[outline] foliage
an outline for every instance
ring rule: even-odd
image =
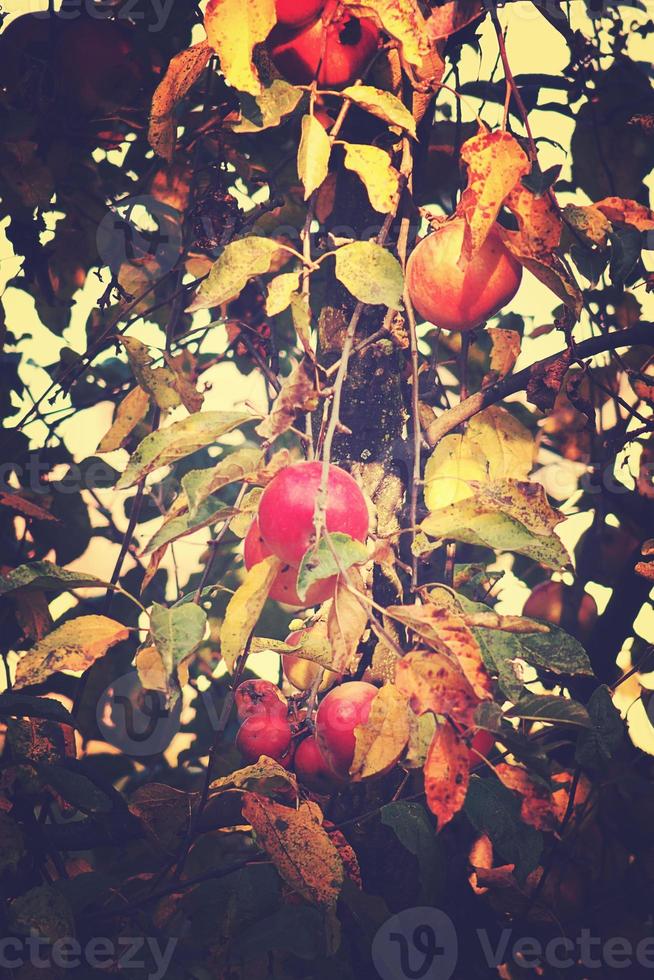
[[[641,318],[654,278],[648,271],[654,231],[647,184],[654,164],[652,70],[633,51],[652,34],[652,22],[625,3],[590,11],[580,31],[558,5],[532,5],[536,25],[565,45],[568,62],[558,74],[512,74],[507,48],[523,5],[345,0],[324,17],[371,17],[380,40],[375,57],[342,88],[281,78],[270,57],[277,18],[275,0],[179,2],[155,25],[136,4],[117,0],[103,16],[65,1],[62,12],[17,18],[0,37],[0,199],[12,272],[3,279],[0,514],[3,689],[0,695],[0,930],[11,937],[157,936],[174,941],[169,977],[368,977],[378,965],[379,931],[394,914],[436,905],[454,920],[462,978],[489,976],[474,929],[512,927],[517,936],[649,936],[654,801],[647,631],[654,545],[652,324]],[[350,776],[325,797],[271,757],[246,765],[235,748],[234,689],[266,662],[285,686],[294,743],[313,727],[323,668],[379,686],[367,721],[357,727]],[[300,600],[327,577],[337,580],[330,601],[298,614],[302,643],[284,643],[294,612],[268,598],[285,566],[272,554],[244,573],[241,548],[264,489],[287,464],[309,457],[349,469],[369,503],[372,530],[366,544],[328,528],[319,494],[314,539],[293,580]],[[505,310],[471,334],[450,333],[417,319],[404,275],[415,241],[452,213],[464,219],[463,261],[475,258],[493,230],[551,305],[545,325]],[[520,615],[514,597],[551,578],[561,585],[562,611],[552,622]],[[321,668],[309,691],[292,691],[277,656],[292,653]],[[509,958],[492,975],[514,978],[543,975]],[[580,601],[589,592],[605,601],[595,622],[582,621]],[[570,155],[543,133],[570,134]],[[29,307],[34,336],[19,319]]]

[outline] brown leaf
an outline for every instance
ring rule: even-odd
[[[432,9],[427,21],[427,28],[430,38],[435,41],[447,39],[453,34],[462,29],[474,20],[483,15],[484,11],[484,6],[481,0],[452,0]]]
[[[492,684],[483,662],[480,647],[463,617],[457,614],[455,609],[440,607],[431,602],[422,606],[416,605],[409,607],[389,607],[388,613],[407,625],[423,640],[443,654],[454,656],[478,699],[482,700],[490,697]]]
[[[521,336],[517,331],[501,328],[487,327],[485,332],[489,335],[492,345],[490,359],[490,374],[485,377],[483,384],[485,386],[503,378],[511,372],[521,351]]]
[[[504,786],[522,796],[521,815],[524,822],[533,826],[538,830],[549,831],[555,830],[558,824],[557,808],[551,792],[537,783],[531,776],[527,770],[519,766],[514,766],[499,762],[495,770]]]
[[[396,686],[409,700],[412,710],[419,715],[429,711],[439,714],[449,716],[459,725],[467,729],[474,727],[474,716],[479,700],[461,668],[453,658],[437,651],[414,650],[409,653],[396,664]]]
[[[304,359],[293,366],[290,374],[283,380],[281,389],[276,397],[269,414],[256,428],[256,432],[264,439],[273,440],[288,430],[294,423],[297,414],[301,412],[313,412],[319,404],[318,394],[315,387],[315,374],[308,359]]]
[[[136,790],[129,801],[129,811],[141,821],[148,836],[158,847],[168,854],[174,854],[183,840],[191,819],[193,807],[198,797],[197,793],[190,794],[164,784],[150,783]]]
[[[329,640],[332,646],[333,656],[331,667],[334,671],[344,673],[352,671],[358,662],[358,645],[368,622],[367,611],[356,596],[352,594],[340,575],[327,620],[327,631]],[[348,579],[358,591],[363,591],[363,585],[359,571],[352,568],[348,571]]]
[[[173,159],[176,137],[174,114],[175,108],[199,78],[206,67],[212,54],[212,49],[206,39],[173,57],[163,78],[153,96],[148,137],[150,144],[156,153],[169,161]]]
[[[286,796],[291,795],[296,799],[298,795],[297,779],[294,774],[286,770],[281,764],[269,757],[262,755],[257,762],[211,782],[210,788],[212,796],[231,789],[241,789],[255,791],[261,796]]]
[[[42,520],[59,522],[58,518],[52,514],[45,508],[34,503],[20,492],[10,492],[0,491],[0,506],[6,507],[14,511],[27,519]]]
[[[31,641],[41,640],[52,628],[52,618],[50,614],[48,600],[43,592],[29,589],[19,589],[12,593],[11,598],[15,606],[17,621],[25,637]]]
[[[469,853],[468,860],[472,869],[468,879],[474,892],[479,895],[485,894],[488,889],[479,885],[477,873],[478,870],[488,870],[492,868],[493,864],[493,846],[488,836],[484,834],[475,840]]]
[[[410,732],[408,703],[404,695],[393,684],[386,684],[379,692],[372,702],[370,714],[366,723],[355,728],[355,751],[353,761],[350,767],[350,775],[357,780],[377,775],[388,771],[397,763],[409,739]]]
[[[438,820],[438,832],[461,810],[465,801],[469,780],[470,754],[465,742],[457,736],[451,725],[446,723],[438,726],[428,752],[424,768],[426,802],[431,812],[435,814]]]
[[[468,170],[468,184],[461,197],[457,210],[466,220],[463,249],[464,256],[469,259],[483,244],[495,222],[504,200],[519,180],[529,172],[529,159],[512,135],[503,131],[490,132],[483,127],[475,136],[465,142],[461,148],[461,159],[466,163]]]
[[[121,624],[107,617],[98,615],[87,615],[70,620],[48,634],[23,656],[17,666],[15,687],[21,687],[40,683],[56,672],[64,670],[83,671],[104,655],[114,645],[128,638],[129,630]]]
[[[654,230],[654,212],[645,206],[633,200],[616,197],[609,197],[595,203],[594,207],[603,213],[609,220],[626,223],[634,226],[641,231],[647,231]]]
[[[134,429],[145,417],[150,404],[150,396],[144,389],[137,385],[125,397],[118,405],[115,414],[114,420],[110,428],[102,439],[97,449],[98,453],[107,453],[121,448]]]
[[[174,384],[183,405],[189,413],[193,414],[201,410],[204,400],[204,395],[197,390],[197,369],[195,357],[186,349],[173,357],[165,351],[164,359],[174,375]]]
[[[534,404],[542,411],[546,413],[553,409],[557,397],[563,386],[564,380],[573,358],[573,352],[568,349],[553,361],[546,364],[537,364],[532,368],[526,391],[528,400]]]
[[[344,878],[343,863],[337,849],[321,824],[320,819],[322,815],[318,807],[302,803],[297,810],[281,805],[253,793],[244,793],[243,815],[251,824],[257,836],[257,841],[269,856],[282,878],[308,901],[323,907],[329,908],[335,906]]]
[[[523,186],[518,184],[507,198],[505,204],[517,216],[519,231],[500,230],[504,243],[521,264],[553,291],[578,319],[583,307],[583,297],[571,274],[555,251],[561,242],[562,221],[549,195],[538,196]]]

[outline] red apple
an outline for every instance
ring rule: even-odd
[[[571,622],[569,630],[582,640],[588,640],[598,618],[597,606],[591,594],[583,593],[580,601],[573,593],[572,587],[550,580],[536,586],[527,600],[523,610],[523,615],[529,618],[540,619],[565,629],[568,624],[568,610]],[[573,602],[577,603],[576,608],[571,607]]]
[[[268,717],[286,719],[288,711],[288,702],[278,687],[269,681],[262,679],[250,679],[242,682],[237,688],[234,695],[238,716],[242,720],[255,715],[264,715]]]
[[[276,0],[276,13],[278,22],[287,26],[296,28],[304,25],[316,19],[325,5],[325,0]]]
[[[289,654],[282,654],[282,662],[284,674],[289,683],[299,691],[307,691],[311,689],[321,667],[317,663]],[[343,675],[324,668],[322,680],[318,689],[321,692],[326,690],[339,680]],[[308,628],[291,632],[284,642],[291,646],[300,646],[304,637],[309,633]]]
[[[312,543],[314,536],[314,516],[316,500],[322,477],[322,462],[304,462],[287,467],[279,472],[265,489],[260,500],[258,516],[260,531],[266,545],[285,562],[298,566]],[[327,492],[326,527],[328,532],[342,532],[359,541],[365,541],[368,533],[369,519],[365,499],[354,479],[345,471],[332,464],[329,469]]]
[[[310,735],[302,740],[296,749],[294,761],[294,768],[300,782],[317,793],[328,794],[335,789],[337,782],[335,775],[329,767],[318,744],[315,735]]]
[[[505,247],[497,230],[493,228],[485,242],[469,261],[461,260],[465,223],[464,218],[458,216],[445,222],[418,244],[411,255],[407,267],[407,287],[413,305],[422,318],[444,329],[455,331],[468,331],[480,326],[509,302],[517,292],[521,281],[522,267]]]
[[[281,74],[289,81],[295,84],[310,84],[315,78],[320,86],[328,88],[342,88],[354,81],[371,59],[378,47],[379,31],[373,20],[366,18],[359,19],[346,13],[336,16],[331,22],[327,13],[321,18],[296,32],[279,27],[270,34],[271,55],[273,62]]]
[[[337,580],[336,576],[314,583],[309,588],[305,600],[301,600],[297,593],[296,586],[298,567],[286,564],[281,569],[271,588],[269,595],[271,599],[301,608],[320,604],[333,596]],[[244,559],[246,570],[250,568],[272,554],[271,550],[264,541],[260,532],[258,520],[254,519],[244,542]]]
[[[370,713],[372,703],[378,692],[378,688],[371,684],[359,681],[345,683],[330,691],[320,703],[316,716],[316,736],[318,744],[328,765],[334,773],[343,778],[348,777],[355,750],[355,728],[366,723]]]
[[[287,719],[277,716],[253,714],[245,718],[237,734],[236,741],[236,746],[246,762],[251,763],[257,762],[261,755],[265,755],[276,760],[286,767],[290,765],[292,758],[291,744],[292,740],[291,726]]]

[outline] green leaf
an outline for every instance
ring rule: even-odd
[[[229,243],[212,267],[209,276],[201,285],[186,312],[193,312],[218,306],[237,297],[251,278],[269,272],[274,255],[279,251],[280,246],[275,240],[256,236],[250,236]]]
[[[180,605],[169,608],[154,602],[150,617],[150,629],[153,641],[162,658],[163,666],[170,676],[178,665],[197,648],[204,636],[207,618],[206,613],[201,607],[195,604]]]
[[[396,801],[383,806],[380,813],[382,823],[391,828],[404,848],[417,858],[422,887],[422,897],[426,903],[434,901],[444,881],[444,870],[445,864],[439,840],[435,835],[433,823],[429,818],[424,806],[414,802]]]
[[[300,281],[300,272],[292,272],[276,276],[268,285],[268,292],[266,304],[266,312],[268,316],[274,316],[282,312],[290,306],[294,293],[298,292]]]
[[[132,486],[152,471],[190,455],[212,444],[227,433],[253,420],[251,415],[235,412],[198,412],[165,428],[151,433],[141,442],[129,461],[126,469],[115,489],[125,489]]]
[[[93,783],[85,773],[64,766],[49,764],[36,765],[37,771],[45,782],[70,805],[85,813],[108,813],[115,807],[109,795]]]
[[[314,583],[339,574],[342,567],[345,571],[354,565],[366,563],[369,558],[367,548],[360,542],[353,539],[347,534],[338,532],[326,535],[320,539],[317,545],[312,546],[303,557],[299,569],[297,581],[297,590],[300,598],[305,599],[309,588]],[[338,558],[337,562],[334,552]]]
[[[523,882],[527,875],[537,867],[543,847],[543,839],[541,833],[523,822],[520,815],[520,800],[496,779],[472,777],[469,786],[464,808],[467,817],[479,833],[488,835],[495,851],[505,863],[514,864],[516,878]]]
[[[278,126],[282,119],[294,111],[303,96],[302,90],[281,79],[275,79],[269,86],[262,89],[257,95],[253,96],[243,92],[239,95],[241,111],[240,121],[232,125],[232,130],[237,133],[248,133],[259,132],[265,129]]]
[[[163,546],[206,527],[236,515],[239,511],[228,507],[225,503],[211,496],[201,504],[197,512],[183,514],[169,520],[158,530],[143,550],[143,555],[148,555]]]
[[[503,480],[490,485],[483,485],[471,480],[474,495],[430,513],[420,525],[427,535],[443,540],[451,539],[500,551],[510,551],[525,555],[553,569],[569,567],[570,557],[554,529],[563,517],[550,507],[543,488],[539,484]]]
[[[75,720],[66,708],[58,701],[50,697],[40,697],[23,693],[19,691],[10,690],[0,694],[0,718],[37,718],[75,727]]]
[[[548,623],[550,633],[524,634],[518,637],[521,652],[519,656],[532,666],[544,668],[553,672],[573,676],[593,676],[593,669],[585,649],[577,639],[558,627]]]
[[[308,200],[312,193],[319,188],[327,176],[331,151],[331,144],[328,136],[322,124],[312,115],[308,114],[303,117],[301,135],[297,160],[298,174],[305,188],[304,199]]]
[[[389,124],[403,129],[416,138],[416,126],[415,119],[398,98],[389,92],[370,86],[363,85],[359,86],[351,86],[343,90],[342,95]]]
[[[402,307],[403,275],[400,264],[388,250],[371,241],[364,241],[343,246],[337,250],[335,258],[336,262],[335,273],[337,277],[356,299],[364,303],[374,305],[382,305],[394,310]]]
[[[21,828],[7,813],[0,811],[0,877],[7,871],[16,871],[19,863],[26,851],[24,834]]]
[[[506,717],[515,717],[527,720],[533,720],[545,723],[570,725],[585,728],[593,727],[587,709],[578,702],[561,696],[551,695],[533,695],[527,694],[522,697],[519,702],[506,712]]]
[[[60,939],[68,939],[75,934],[75,925],[72,911],[65,898],[57,889],[48,885],[40,885],[29,890],[12,901],[9,910],[9,923],[21,935],[35,935],[53,944]]]
[[[0,596],[19,589],[26,588],[50,592],[60,592],[83,587],[107,587],[108,583],[90,574],[72,571],[60,567],[48,561],[41,561],[19,566],[8,574],[0,579]]]
[[[601,770],[614,755],[624,739],[625,726],[618,710],[613,703],[610,690],[603,684],[594,691],[587,705],[593,729],[580,732],[577,742],[575,758],[579,765],[592,770]]]
[[[264,456],[258,448],[250,447],[231,453],[212,468],[193,470],[182,476],[182,487],[187,497],[190,511],[194,514],[206,498],[230,484],[242,480],[247,476],[255,472],[262,463]]]

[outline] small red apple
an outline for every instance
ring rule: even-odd
[[[286,564],[281,569],[270,590],[269,597],[276,601],[301,608],[318,605],[325,601],[333,596],[337,580],[336,576],[314,583],[308,589],[306,598],[302,601],[298,596],[296,586],[298,567]],[[244,559],[246,570],[250,568],[272,554],[272,550],[267,546],[261,535],[258,521],[255,517],[249,530],[244,543]]]
[[[278,24],[279,23],[289,27],[297,28],[309,23],[317,18],[325,4],[325,0],[276,0],[276,12]]]
[[[273,553],[289,564],[298,566],[313,540],[315,503],[322,479],[322,462],[303,462],[285,468],[278,473],[265,489],[260,499],[258,517],[260,531],[265,543]],[[368,533],[369,519],[365,499],[355,480],[341,468],[330,465],[327,488],[326,528],[328,532],[342,532],[359,541],[365,541]]]
[[[242,720],[255,715],[286,719],[288,711],[288,702],[278,687],[269,681],[262,679],[250,679],[242,682],[237,688],[234,696],[238,717]]]
[[[320,703],[316,716],[316,736],[318,744],[328,765],[335,774],[346,779],[354,756],[356,742],[354,730],[358,726],[367,723],[372,703],[378,692],[378,688],[366,682],[354,681],[345,683],[330,691]]]
[[[411,255],[407,267],[407,288],[414,307],[421,317],[441,328],[453,331],[468,331],[480,326],[509,302],[519,289],[523,268],[505,247],[498,231],[493,227],[485,242],[469,261],[461,260],[465,223],[464,218],[457,216],[441,225],[418,244]]]
[[[568,616],[571,620],[569,630],[582,640],[588,640],[598,618],[597,606],[591,594],[583,593],[580,600],[574,596],[572,588],[563,583],[549,580],[536,586],[527,600],[523,610],[523,615],[529,618],[539,619],[566,629]],[[576,608],[572,608],[572,602],[577,603]]]
[[[281,74],[289,81],[295,84],[310,84],[315,78],[320,86],[327,88],[342,88],[354,81],[373,56],[378,47],[379,31],[373,20],[366,18],[360,19],[344,12],[330,19],[331,13],[326,11],[322,18],[297,31],[290,31],[282,27],[276,28],[270,35],[271,54],[273,62]]]
[[[292,761],[292,735],[290,723],[286,718],[277,716],[253,714],[246,717],[237,734],[236,741],[236,746],[246,762],[251,763],[257,762],[261,755],[265,755],[276,760],[288,768]]]
[[[337,782],[336,776],[329,767],[318,744],[315,735],[310,735],[302,740],[295,751],[294,768],[300,782],[315,792],[323,794],[329,794],[335,789]]]

